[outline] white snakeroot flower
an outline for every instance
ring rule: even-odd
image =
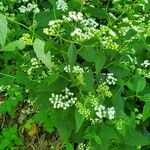
[[[78,99],[74,96],[73,95],[75,94],[69,91],[71,90],[66,87],[62,92],[61,94],[56,94],[52,93],[51,95],[51,99],[50,97],[49,100],[53,106],[53,108],[57,108],[57,109],[61,108],[61,109],[65,110],[73,105],[74,105],[77,100]]]
[[[82,35],[82,29],[78,28],[74,28],[76,29],[71,33],[71,36],[75,37],[73,36],[77,36],[81,37]]]
[[[80,12],[76,13],[78,12],[73,11],[71,12],[69,12],[69,16],[70,20],[79,21],[83,20],[83,14]]]
[[[20,8],[18,8],[21,13],[26,13],[26,9],[28,9],[26,7],[22,5]]]
[[[95,112],[96,110],[96,115],[101,119],[104,117],[106,117],[106,113],[105,106],[101,105],[99,105],[99,106],[94,108]]]
[[[100,106],[96,106],[94,109],[96,112],[95,113],[98,118],[102,119],[102,118],[106,117],[111,120],[115,118],[115,111],[114,107],[111,107],[106,109],[104,105],[98,105]]]
[[[23,6],[23,5],[19,8],[18,8],[21,13],[24,13],[33,11],[35,13],[41,12],[40,11],[37,4],[28,3],[27,6]]]
[[[71,72],[76,74],[81,74],[85,72],[85,70],[88,71],[88,68],[86,67],[84,69],[82,68],[78,65],[73,66],[72,70],[71,70],[71,66],[70,65],[67,65],[64,67],[64,70],[66,73],[69,73]],[[84,70],[84,69],[86,69]]]
[[[107,114],[108,112],[108,117],[110,120],[114,119],[115,115],[115,111],[114,107],[110,107],[109,109],[108,107]]]
[[[117,81],[117,79],[115,78],[113,73],[107,73],[106,82],[107,84],[111,85],[115,85]]]
[[[150,66],[150,64],[149,60],[144,60],[143,64],[142,62],[141,65],[142,66],[146,68]]]
[[[66,2],[63,0],[59,0],[56,2],[56,6],[57,10],[61,10],[65,12],[66,11],[68,10],[68,6]]]

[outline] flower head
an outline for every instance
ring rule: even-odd
[[[59,0],[56,2],[56,6],[57,10],[61,10],[65,12],[66,11],[68,10],[68,6],[66,2],[63,0]]]

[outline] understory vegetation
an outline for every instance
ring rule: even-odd
[[[150,0],[1,0],[0,3],[0,150],[150,150]]]

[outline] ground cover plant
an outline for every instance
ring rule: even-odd
[[[150,150],[150,18],[150,0],[1,0],[0,3],[0,150]]]

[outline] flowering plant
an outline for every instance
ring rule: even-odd
[[[145,150],[150,148],[150,96],[149,92],[150,88],[150,59],[149,55],[150,49],[150,23],[149,19],[150,5],[150,0],[102,0],[98,1],[82,0],[14,0],[2,0],[0,3],[0,120],[1,128],[0,133],[0,150],[9,149],[14,149],[73,150]]]

